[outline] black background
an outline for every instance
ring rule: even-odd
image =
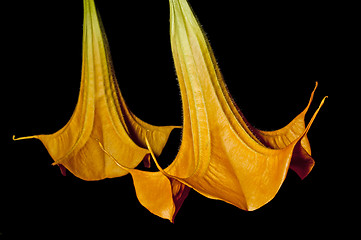
[[[343,36],[346,32],[343,8],[329,3],[258,3],[241,3],[234,6],[235,1],[202,1],[191,0],[190,2],[210,41],[230,92],[249,122],[259,129],[274,130],[284,126],[303,110],[317,80],[319,84],[313,104],[307,116],[307,122],[324,96],[330,95],[308,134],[316,164],[310,175],[303,182],[291,170],[276,197],[262,208],[253,212],[246,212],[223,202],[208,199],[191,190],[173,224],[150,213],[138,202],[130,176],[93,182],[83,181],[69,174],[64,178],[57,167],[51,166],[52,160],[39,140],[12,142],[11,135],[22,136],[55,132],[67,123],[76,105],[80,82],[83,14],[82,1],[24,1],[18,4],[11,3],[3,37],[7,61],[3,82],[6,82],[2,98],[6,129],[1,134],[3,155],[0,168],[1,176],[0,233],[4,236],[10,236],[19,232],[32,235],[43,233],[69,234],[75,231],[80,234],[110,233],[120,237],[134,226],[140,229],[154,224],[173,229],[180,228],[185,235],[188,230],[204,232],[223,231],[218,226],[227,226],[236,232],[255,233],[274,231],[280,235],[286,228],[298,234],[320,229],[326,220],[332,223],[337,207],[330,212],[324,203],[333,201],[328,190],[330,182],[325,180],[329,165],[330,117],[333,103],[330,85],[339,78],[343,71],[336,64],[343,49]],[[167,1],[98,1],[95,2],[100,12],[106,31],[120,88],[129,108],[144,121],[156,125],[182,125],[181,101],[171,54],[169,35],[169,7]],[[174,130],[161,158],[170,161],[176,155],[180,140],[180,130]]]

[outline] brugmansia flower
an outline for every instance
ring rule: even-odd
[[[191,188],[209,198],[224,201],[244,210],[251,211],[259,208],[274,198],[286,177],[289,167],[303,179],[308,175],[314,165],[310,145],[306,136],[325,99],[324,98],[306,127],[305,116],[311,104],[317,84],[306,107],[296,118],[283,128],[275,131],[261,131],[251,126],[237,107],[228,91],[209,43],[190,7],[186,0],[170,0],[170,26],[171,46],[182,98],[183,116],[183,127],[182,142],[177,156],[167,168],[162,169],[155,158],[160,154],[174,126],[164,127],[155,127],[141,121],[128,110],[118,88],[112,68],[108,46],[93,0],[84,0],[83,73],[79,101],[73,116],[69,123],[60,131],[52,135],[40,135],[31,137],[42,141],[57,164],[62,164],[77,176],[89,180],[120,176],[130,172],[132,176],[138,200],[145,207],[155,215],[173,221],[188,193]],[[134,169],[137,165],[149,152],[152,156],[159,171],[151,172]]]
[[[99,147],[97,139],[124,165],[130,168],[134,168],[149,154],[145,142],[145,135],[150,141],[153,149],[158,156],[165,145],[174,126],[160,127],[153,126],[144,122],[135,116],[127,107],[118,87],[114,73],[108,44],[99,15],[96,10],[93,0],[84,0],[83,48],[82,73],[80,91],[77,105],[69,122],[59,131],[50,135],[39,135],[16,139],[15,140],[34,138],[41,140],[54,160],[54,164],[63,166],[79,178],[86,180],[96,180],[122,176],[128,173],[117,166]]]
[[[286,126],[280,130],[268,132],[257,130],[248,123],[232,99],[226,87],[209,43],[191,9],[186,0],[170,0],[170,30],[172,51],[177,73],[183,104],[183,129],[182,142],[179,152],[172,164],[165,169],[161,169],[157,162],[158,172],[147,172],[126,168],[119,163],[120,167],[130,172],[132,176],[139,201],[150,211],[159,216],[173,221],[175,216],[187,194],[190,187],[208,198],[222,200],[245,210],[255,210],[270,201],[278,191],[286,176],[289,168],[293,169],[301,178],[306,177],[314,165],[309,144],[306,135],[324,101],[324,99],[306,128],[304,119],[313,98],[314,90],[308,105],[297,117]],[[149,141],[148,148],[152,149]]]

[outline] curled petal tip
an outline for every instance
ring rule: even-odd
[[[29,139],[33,139],[38,137],[36,136],[32,136],[22,137],[16,138],[14,134],[12,137],[13,142],[14,141],[22,140]]]
[[[325,100],[329,98],[329,96],[325,96],[322,100],[319,107],[321,108],[325,102]]]

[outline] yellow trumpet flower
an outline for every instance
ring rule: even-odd
[[[248,123],[230,96],[218,67],[210,45],[190,7],[186,0],[169,0],[170,6],[170,31],[172,51],[181,93],[183,105],[183,129],[182,142],[178,153],[171,165],[162,170],[156,161],[159,172],[147,172],[126,168],[119,163],[119,166],[131,173],[139,201],[150,211],[159,216],[173,221],[190,187],[208,198],[221,200],[234,205],[241,209],[251,211],[259,208],[274,198],[285,178],[290,167],[302,178],[306,177],[314,165],[309,144],[306,135],[309,129],[325,99],[324,99],[306,127],[304,119],[313,98],[314,90],[308,105],[295,119],[282,129],[269,132],[257,130]],[[150,150],[152,150],[151,143],[147,142]],[[155,161],[156,155],[152,154]]]
[[[77,105],[69,122],[59,131],[50,135],[39,135],[14,139],[18,140],[34,138],[41,140],[55,162],[53,164],[63,166],[79,178],[86,180],[97,180],[122,176],[128,173],[117,166],[98,146],[97,139],[124,165],[130,168],[136,167],[150,152],[146,149],[145,136],[149,139],[155,152],[159,155],[167,142],[170,133],[176,126],[157,127],[144,122],[135,116],[127,107],[119,89],[114,73],[107,39],[93,0],[84,0],[83,48],[82,73],[80,91]]]

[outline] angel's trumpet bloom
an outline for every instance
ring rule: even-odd
[[[101,150],[96,140],[97,139],[116,157],[121,164],[129,168],[135,168],[149,152],[146,148],[145,137],[149,139],[151,146],[158,156],[165,145],[174,126],[160,127],[153,126],[142,121],[133,114],[127,107],[117,84],[112,65],[107,39],[93,0],[84,0],[83,50],[81,85],[77,106],[69,122],[59,131],[50,135],[39,135],[15,139],[16,140],[35,138],[41,140],[54,160],[54,164],[63,166],[79,178],[87,180],[97,180],[105,178],[118,177],[128,173],[117,165],[112,159]]]
[[[306,135],[320,108],[324,102],[324,99],[306,127],[304,119],[314,95],[314,90],[308,105],[295,119],[282,129],[269,132],[257,130],[248,123],[230,96],[218,67],[210,45],[186,0],[170,0],[170,30],[172,51],[181,93],[183,105],[183,130],[182,141],[179,152],[172,164],[163,170],[156,164],[160,171],[153,173],[136,170],[129,170],[132,175],[139,201],[154,214],[172,220],[181,204],[188,192],[187,185],[208,198],[222,200],[245,210],[255,210],[270,201],[277,193],[287,174],[289,168],[294,169],[301,178],[306,177],[314,165],[309,144]],[[152,146],[148,144],[150,151]],[[152,184],[148,184],[151,178]]]

